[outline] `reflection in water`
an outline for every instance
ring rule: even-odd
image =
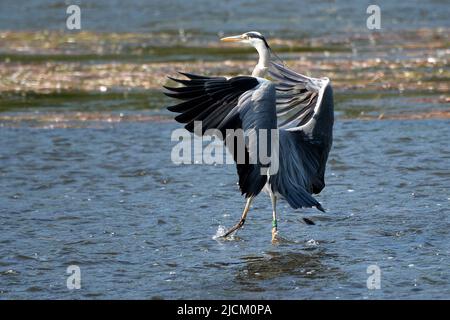
[[[264,283],[268,280],[280,281],[282,278],[287,279],[291,279],[292,287],[303,287],[308,281],[320,281],[320,279],[335,278],[345,279],[345,273],[337,268],[329,266],[323,263],[323,259],[330,259],[330,256],[326,254],[324,249],[320,248],[309,248],[297,252],[291,251],[269,251],[261,256],[245,256],[240,259],[244,262],[243,266],[237,272],[235,279],[244,291],[265,291],[264,287]],[[287,249],[292,250],[291,244]]]

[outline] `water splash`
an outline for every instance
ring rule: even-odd
[[[227,228],[221,225],[219,225],[215,235],[211,238],[214,240],[224,240],[223,236],[226,234],[227,230]],[[229,240],[233,240],[234,238],[234,234],[233,234],[226,238]]]
[[[315,247],[319,245],[319,242],[313,239],[308,240],[306,243],[309,247],[310,246]]]

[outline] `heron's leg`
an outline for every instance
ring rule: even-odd
[[[272,225],[272,243],[277,242],[277,238],[276,238],[278,234],[277,227],[277,223],[276,204],[276,197],[274,193],[270,191],[270,195],[272,204],[272,212],[273,216]]]
[[[225,233],[223,237],[227,237],[228,236],[232,233],[239,229],[244,225],[248,211],[249,211],[252,201],[254,197],[250,197],[248,198],[247,199],[246,204],[241,217],[240,221],[234,226]]]

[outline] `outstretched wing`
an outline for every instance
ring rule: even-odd
[[[325,186],[324,176],[326,164],[332,141],[332,131],[334,119],[332,87],[328,78],[317,79],[302,75],[276,63],[272,62],[269,71],[270,75],[275,81],[277,93],[277,114],[280,131],[280,169],[278,174],[270,178],[270,182],[274,190],[284,196],[294,208],[314,206],[323,211],[319,203],[310,194],[319,193]]]
[[[184,73],[188,80],[170,78],[174,81],[183,84],[183,87],[164,87],[168,90],[165,95],[185,101],[181,103],[167,108],[171,111],[180,114],[174,119],[181,123],[186,123],[185,128],[194,133],[194,122],[201,121],[203,135],[209,129],[220,130],[222,138],[227,142],[228,129],[242,129],[249,139],[237,135],[233,137],[234,141],[233,146],[227,146],[232,154],[237,165],[237,169],[239,177],[239,185],[242,192],[247,197],[257,195],[265,185],[268,176],[261,174],[262,165],[249,146],[253,143],[258,143],[258,137],[254,133],[262,129],[276,129],[277,124],[275,100],[276,96],[275,86],[269,81],[259,78],[244,76],[235,77],[228,79],[221,77],[208,77]],[[245,145],[244,155],[238,155],[239,149],[241,145]],[[245,141],[236,141],[243,138]],[[256,159],[254,162],[249,159]]]
[[[331,85],[328,78],[315,78],[304,76],[276,63],[272,62],[268,73],[275,80],[277,93],[277,115],[279,119],[279,128],[294,131],[302,130],[305,132],[313,129],[313,127],[318,125],[323,126],[323,132],[328,131],[330,132],[333,125],[333,101]],[[326,118],[319,122],[321,115],[326,116]]]

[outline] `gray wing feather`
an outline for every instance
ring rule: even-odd
[[[185,101],[176,105],[167,108],[171,111],[180,114],[174,118],[179,122],[186,124],[185,128],[193,133],[195,121],[202,121],[202,134],[206,134],[208,129],[215,129],[220,130],[227,146],[236,161],[240,159],[237,153],[236,145],[245,145],[244,156],[244,163],[237,163],[240,190],[247,197],[257,195],[264,186],[267,180],[267,175],[261,175],[262,169],[265,165],[259,157],[259,151],[260,143],[258,134],[261,129],[267,129],[270,135],[270,129],[275,129],[277,125],[276,106],[276,90],[274,84],[267,80],[260,78],[241,76],[228,79],[221,77],[208,77],[183,73],[189,80],[171,79],[185,86],[176,88],[166,87],[165,95]],[[228,134],[232,134],[237,129],[242,129],[243,137],[230,136],[233,143],[228,144]],[[265,147],[270,151],[270,145]],[[266,143],[271,140],[269,136]],[[244,138],[244,141],[237,141]]]
[[[310,207],[316,207],[320,210],[323,210],[319,202],[310,195],[319,192],[325,187],[324,177],[326,164],[332,141],[332,129],[334,120],[333,101],[333,92],[328,78],[319,79],[308,77],[297,73],[283,66],[272,62],[269,71],[271,77],[275,80],[277,92],[277,113],[280,131],[279,139],[280,151],[279,173],[270,177],[269,183],[273,191],[282,195],[293,208]]]
[[[266,170],[270,165],[270,163],[262,162],[260,158],[260,147],[266,150],[265,156],[271,157],[271,145],[272,129],[277,129],[276,102],[276,90],[274,84],[267,80],[262,80],[261,84],[257,87],[244,93],[239,99],[238,103],[230,115],[237,114],[241,122],[241,127],[244,132],[247,155],[246,164],[238,164],[238,173],[240,177],[241,190],[251,190],[251,193],[247,192],[247,197],[254,195],[260,192],[266,183],[267,179]],[[265,141],[260,140],[262,131],[266,129],[267,137]],[[241,178],[245,175],[245,179]],[[244,174],[240,173],[243,170]],[[234,150],[228,149],[232,152]]]
[[[318,113],[323,101],[323,97],[325,90],[329,86],[329,79],[325,78],[320,79],[308,77],[297,73],[285,67],[271,61],[269,73],[276,83],[277,93],[277,113],[280,122],[278,126],[282,129],[297,130],[312,120],[314,116]]]

